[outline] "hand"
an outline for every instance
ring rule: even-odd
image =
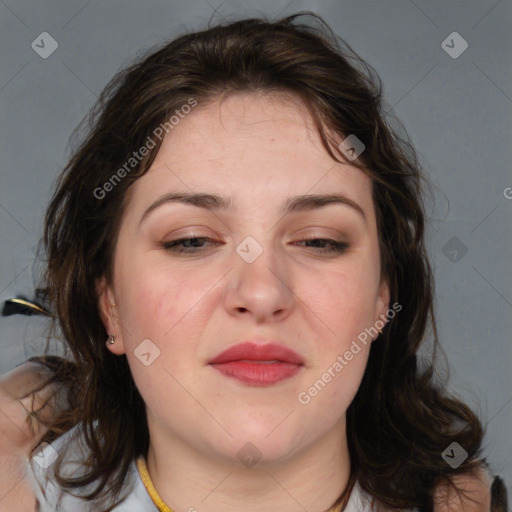
[[[47,428],[32,417],[31,412],[43,405],[51,388],[44,389],[34,395],[32,391],[45,382],[51,375],[50,371],[39,364],[31,362],[27,362],[0,377],[0,511],[34,512],[36,503],[30,484],[25,477],[30,455],[34,447],[38,445],[43,435],[47,432]],[[52,401],[41,412],[45,414],[51,413]]]

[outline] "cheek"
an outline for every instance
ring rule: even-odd
[[[299,407],[303,408],[303,413],[312,421],[321,416],[325,425],[336,423],[339,419],[345,415],[347,409],[353,400],[358,390],[365,371],[370,346],[359,343],[354,352],[350,349],[354,347],[349,343],[345,350],[340,350],[332,354],[325,362],[317,372],[313,372],[314,377],[308,380],[306,386],[301,389],[297,397],[299,403]],[[351,354],[348,358],[347,352]]]
[[[316,314],[311,317],[311,329],[317,333],[314,363],[309,377],[302,388],[304,401],[298,401],[302,404],[308,401],[315,413],[329,416],[333,421],[345,412],[356,394],[365,371],[372,337],[365,329],[371,327],[375,311],[375,298],[378,285],[375,272],[370,267],[370,262],[359,255],[357,259],[346,260],[344,265],[332,271],[312,276],[305,280],[303,290],[307,297],[308,308]]]
[[[198,344],[201,338],[200,333],[204,329],[211,311],[208,306],[213,299],[212,288],[218,279],[198,278],[197,272],[176,271],[167,265],[142,265],[136,270],[133,266],[128,273],[128,265],[123,268],[124,275],[119,274],[125,284],[122,293],[122,321],[124,326],[123,335],[126,353],[135,378],[140,378],[141,387],[145,388],[160,379],[167,381],[170,377],[166,369],[182,380],[190,369],[190,365],[197,363]],[[160,352],[159,356],[149,368],[141,366],[134,354],[140,343],[147,338],[157,346]]]
[[[339,375],[332,380],[332,388],[330,394],[327,398],[327,406],[333,409],[333,414],[344,412],[353,400],[357,392],[364,374],[368,357],[369,347],[361,346],[361,352],[354,356],[353,360],[347,363],[341,371]]]
[[[326,338],[332,340],[334,344],[345,343],[348,339],[356,336],[365,328],[370,326],[374,317],[378,284],[375,272],[369,267],[354,259],[339,269],[310,275],[304,278],[301,296],[307,297],[307,304],[310,309],[323,323],[322,332],[331,333]]]
[[[182,375],[190,361],[191,352],[194,348],[192,338],[188,336],[185,311],[189,302],[180,281],[171,277],[158,279],[155,271],[145,272],[140,271],[135,279],[130,280],[130,286],[125,289],[123,317],[129,327],[124,335],[126,355],[134,381],[144,401],[153,411],[164,410],[175,404],[175,397],[179,395],[179,386],[174,378],[183,381]],[[144,341],[151,363],[145,365],[140,347],[143,339],[151,342]]]
[[[136,338],[153,336],[157,339],[163,339],[178,321],[193,298],[195,294],[194,290],[182,275],[170,271],[154,265],[136,265],[132,263],[123,265],[119,274],[119,282],[123,284],[120,294],[122,301],[122,315],[131,336]]]

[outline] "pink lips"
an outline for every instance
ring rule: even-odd
[[[262,345],[251,342],[245,342],[233,346],[216,356],[209,363],[214,368],[227,376],[234,378],[251,385],[262,386],[274,384],[297,374],[304,365],[302,358],[295,352],[281,345],[273,343]]]

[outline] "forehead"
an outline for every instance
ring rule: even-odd
[[[314,125],[311,115],[300,99],[283,92],[265,93],[232,93],[203,106],[199,106],[179,122],[165,138],[154,165],[165,161],[171,154],[174,161],[184,160],[189,162],[199,158],[208,159],[213,165],[217,161],[238,160],[246,165],[251,165],[248,156],[257,157],[257,161],[273,159],[276,163],[307,157],[307,162],[323,160],[332,165],[334,162],[326,152]]]
[[[160,194],[170,191],[209,191],[234,197],[234,206],[247,205],[260,194],[264,195],[266,205],[282,200],[282,195],[325,193],[342,193],[371,208],[371,179],[362,171],[346,161],[339,163],[332,159],[323,145],[308,111],[298,98],[281,93],[239,93],[226,96],[207,105],[198,106],[182,118],[165,137],[150,170],[134,184],[133,199],[143,201],[145,196]]]

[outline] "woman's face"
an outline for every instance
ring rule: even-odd
[[[108,332],[116,335],[115,343],[107,347],[117,355],[126,354],[136,384],[146,404],[150,431],[181,442],[205,454],[230,461],[238,459],[251,441],[264,461],[283,461],[313,446],[334,429],[344,433],[345,413],[362,379],[372,338],[364,331],[385,315],[389,303],[388,287],[380,282],[378,239],[369,177],[349,163],[335,163],[324,149],[308,115],[298,102],[276,95],[235,94],[206,107],[197,107],[169,131],[150,170],[135,182],[120,229],[115,253],[113,286],[99,282],[100,306]],[[226,349],[248,340],[257,345],[278,344],[294,351],[302,363],[278,361],[276,354],[256,354],[258,362],[249,362],[247,353],[238,356],[246,361],[212,365],[211,361]],[[202,201],[203,207],[178,201],[161,201],[167,194],[220,195],[231,207],[214,207],[213,201]],[[347,200],[321,206],[310,201],[297,208],[286,208],[304,196],[343,196]],[[322,239],[334,240],[342,244],[339,252]],[[181,238],[194,239],[173,248],[171,242]]]

